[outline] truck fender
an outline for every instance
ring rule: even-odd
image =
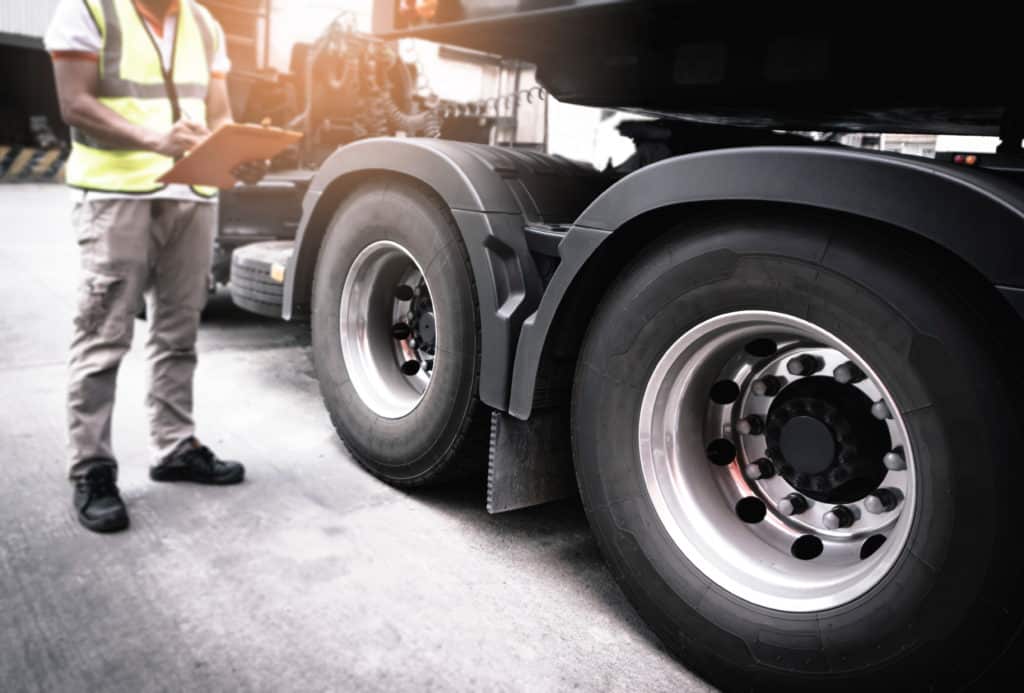
[[[377,138],[358,141],[340,148],[323,163],[311,182],[303,201],[303,212],[285,277],[282,314],[286,320],[308,310],[312,281],[320,245],[333,214],[351,185],[371,175],[395,175],[414,180],[432,190],[450,209],[467,249],[477,288],[481,331],[480,400],[503,411],[507,406],[515,342],[523,320],[536,309],[544,287],[522,230],[526,223],[573,219],[595,195],[596,173],[567,160],[534,153],[482,145],[422,138]]]
[[[524,321],[517,346],[508,413],[522,420],[531,417],[542,354],[563,300],[596,251],[617,231],[628,232],[627,223],[655,210],[696,203],[719,202],[781,203],[853,215],[898,227],[930,240],[958,256],[995,286],[1018,312],[1024,315],[1024,190],[990,173],[918,158],[829,147],[754,147],[711,151],[671,158],[641,169],[612,185],[591,203],[576,220],[559,247],[561,260],[536,311]]]

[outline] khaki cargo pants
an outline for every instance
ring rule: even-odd
[[[146,345],[150,376],[147,405],[152,445],[157,461],[168,456],[193,435],[193,376],[197,361],[195,348],[200,312],[206,300],[217,209],[215,204],[173,200],[87,199],[74,205],[73,225],[80,248],[81,266],[78,307],[70,356],[70,379],[68,395],[69,475],[73,480],[97,463],[117,468],[110,435],[118,369],[131,344],[136,314],[142,309],[144,294],[148,301],[149,336]]]

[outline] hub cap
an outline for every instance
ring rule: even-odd
[[[431,295],[422,270],[408,251],[399,244],[389,241],[378,241],[366,247],[352,264],[343,287],[340,305],[340,338],[343,356],[350,381],[363,403],[378,415],[390,419],[400,418],[414,410],[427,390],[438,349],[436,320]]]
[[[680,337],[661,358],[645,387],[639,423],[640,456],[646,489],[665,528],[684,555],[710,579],[736,596],[765,607],[792,612],[818,611],[847,603],[874,587],[894,565],[906,542],[915,508],[915,465],[899,407],[869,364],[838,338],[813,324],[786,314],[762,311],[739,311],[708,320]]]

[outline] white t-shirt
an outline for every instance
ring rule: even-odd
[[[61,0],[50,23],[44,38],[45,46],[55,60],[71,59],[88,60],[97,60],[102,47],[102,38],[84,0]],[[144,6],[138,5],[145,20],[144,24],[158,46],[165,69],[170,67],[178,19],[177,2],[190,0],[175,0],[163,20],[163,27],[157,31],[151,22],[155,20]],[[72,190],[74,200],[124,198],[180,199],[194,201],[214,202],[214,199],[198,196],[186,185],[172,184],[159,191],[144,195]],[[230,70],[230,62],[226,50],[226,42],[222,28],[214,19],[213,26],[218,35],[216,42],[217,48],[211,65],[211,77],[224,78]]]

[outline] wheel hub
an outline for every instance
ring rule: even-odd
[[[639,417],[638,443],[646,490],[668,535],[696,567],[730,594],[765,607],[794,612],[810,612],[839,606],[864,594],[882,580],[903,552],[915,515],[915,461],[900,411],[881,378],[855,350],[828,331],[794,316],[768,311],[739,311],[715,317],[691,328],[666,350],[647,380]]]
[[[885,424],[871,415],[871,400],[853,385],[840,383],[829,377],[813,376],[798,381],[784,388],[771,406],[765,430],[768,457],[775,463],[781,475],[796,490],[816,500],[834,503],[847,503],[860,500],[880,485],[886,474],[883,458],[892,445]]]

